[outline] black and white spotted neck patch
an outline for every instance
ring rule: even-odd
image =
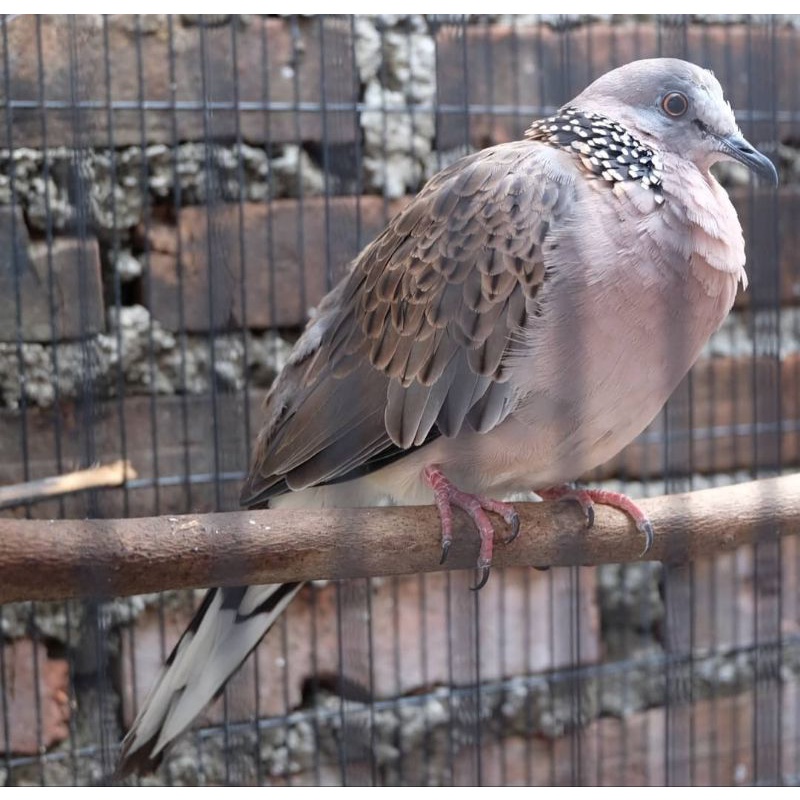
[[[581,111],[573,107],[565,107],[554,116],[534,122],[526,132],[527,138],[547,143],[575,154],[589,171],[610,183],[625,181],[637,181],[642,187],[654,191],[656,203],[661,204],[664,200],[662,190],[662,164],[658,154],[644,144],[620,124],[598,113]]]

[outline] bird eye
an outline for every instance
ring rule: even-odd
[[[661,106],[665,113],[672,117],[680,117],[684,115],[688,109],[689,101],[685,94],[678,92],[669,92],[662,100]]]

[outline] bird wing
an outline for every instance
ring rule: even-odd
[[[276,494],[354,477],[440,435],[454,437],[466,426],[481,433],[491,430],[512,411],[517,400],[504,363],[509,352],[522,341],[519,333],[537,316],[537,295],[545,279],[546,249],[551,228],[565,217],[575,196],[574,167],[549,146],[526,141],[497,146],[459,160],[433,178],[420,193],[357,258],[350,273],[323,302],[267,399],[267,422],[256,443],[252,469],[242,492],[242,505],[261,506]]]

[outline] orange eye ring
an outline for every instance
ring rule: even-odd
[[[689,105],[688,98],[682,92],[673,91],[665,95],[661,103],[662,108],[667,115],[671,117],[676,118],[683,116],[687,112]]]

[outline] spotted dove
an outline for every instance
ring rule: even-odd
[[[737,160],[772,182],[778,182],[774,165],[743,138],[714,74],[678,59],[637,61],[605,74],[551,117],[533,123],[523,139],[466,156],[437,174],[355,261],[349,274],[325,297],[270,392],[242,500],[245,507],[339,507],[436,502],[442,516],[444,544],[448,544],[450,505],[466,507],[479,528],[484,579],[491,559],[493,527],[487,512],[500,512],[513,527],[514,507],[488,498],[536,488],[563,496],[562,486],[615,455],[653,419],[730,310],[739,282],[746,283],[743,235],[733,206],[708,168],[721,159]],[[154,768],[172,742],[222,687],[299,590],[299,584],[212,589],[173,653],[125,739],[118,774]],[[648,523],[631,501],[610,502],[627,510],[648,535]],[[590,512],[592,495],[577,495]]]

